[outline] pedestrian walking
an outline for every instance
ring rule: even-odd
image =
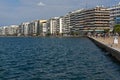
[[[116,33],[115,37],[114,35],[114,39],[113,43],[117,46],[118,44],[118,34]]]
[[[118,38],[116,36],[114,39],[114,44],[116,44],[117,46],[118,42]]]

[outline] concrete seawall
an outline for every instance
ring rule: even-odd
[[[112,47],[113,46],[107,45],[93,38],[89,37],[88,38],[94,42],[97,46],[103,49],[113,56],[115,58],[120,62],[120,50]]]

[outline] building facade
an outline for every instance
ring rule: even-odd
[[[94,8],[85,10],[85,9],[75,11],[70,13],[70,26],[72,26],[72,27],[71,31],[75,32],[76,31],[88,31],[86,32],[91,31],[103,31],[104,29],[108,29],[110,25],[110,10],[108,8],[100,7],[96,7]]]
[[[49,31],[51,35],[57,35],[58,33],[58,23],[59,25],[58,21],[59,17],[55,17],[50,19],[49,18],[48,23]]]
[[[18,27],[20,26],[16,25],[11,25],[9,26],[4,26],[0,27],[0,36],[17,36],[18,32]]]
[[[31,22],[30,23],[29,25],[31,29],[30,30],[32,35],[35,36],[39,35],[39,22],[40,21],[36,20]]]
[[[40,35],[42,36],[46,36],[48,32],[47,20],[41,20],[39,21],[40,25]]]
[[[19,27],[19,34],[21,35],[28,36],[30,33],[29,28],[30,30],[29,24],[31,23],[27,22],[23,22],[25,23],[21,23],[21,25]]]
[[[116,24],[120,24],[120,3],[116,5],[108,9],[110,9],[110,21],[111,19],[110,24],[111,28],[113,28]]]
[[[71,23],[70,19],[71,21],[70,17],[71,19],[70,14],[69,12],[68,15],[67,13],[64,17],[63,15],[63,34],[65,35],[69,35],[70,33],[70,29],[73,27],[69,24]]]

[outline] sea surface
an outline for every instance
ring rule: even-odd
[[[95,45],[92,41],[87,38],[56,38],[52,37],[44,38],[45,37],[38,38],[34,38],[30,37],[26,38],[22,37],[23,38],[12,37],[14,38],[10,37],[6,38],[2,37],[0,39],[0,80],[120,80],[120,64],[117,62],[105,52],[103,51]]]

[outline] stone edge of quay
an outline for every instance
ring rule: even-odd
[[[112,56],[120,62],[120,51],[115,48],[109,46],[91,37],[87,37],[92,41],[100,48],[108,52],[108,54],[112,55]]]

